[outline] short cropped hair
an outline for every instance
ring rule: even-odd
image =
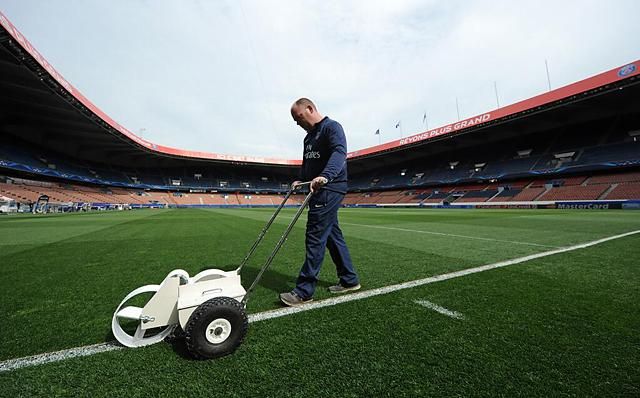
[[[301,98],[296,101],[295,101],[294,105],[304,107],[311,106],[312,109],[317,110],[316,106],[315,105],[310,99],[306,98]]]

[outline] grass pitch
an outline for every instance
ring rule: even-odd
[[[640,235],[634,235],[587,248],[433,284],[251,324],[247,339],[234,355],[213,361],[193,361],[183,355],[179,345],[160,344],[142,349],[127,349],[0,373],[0,396],[427,396],[554,396],[640,396],[640,268]],[[150,210],[121,213],[0,217],[0,361],[113,340],[110,331],[111,314],[124,295],[138,286],[160,282],[172,268],[183,268],[192,275],[207,267],[233,269],[241,260],[274,209]],[[511,259],[640,229],[640,211],[346,209],[340,211],[342,227],[365,290]],[[278,308],[277,293],[291,289],[304,255],[304,221],[303,217],[249,301],[249,314]],[[294,211],[285,210],[242,275],[244,284],[248,286]],[[326,287],[336,282],[335,272],[327,254],[315,300],[329,297]],[[415,303],[426,300],[464,315],[463,319],[452,318]]]

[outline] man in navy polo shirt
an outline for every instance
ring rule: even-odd
[[[306,257],[296,282],[296,286],[291,292],[279,294],[282,303],[289,306],[297,306],[311,301],[316,287],[319,273],[325,253],[325,249],[329,250],[331,258],[335,264],[339,280],[337,284],[328,288],[331,293],[343,293],[360,289],[359,278],[353,266],[349,252],[338,223],[338,211],[347,190],[347,175],[346,158],[347,150],[345,134],[341,125],[337,122],[321,115],[312,101],[302,97],[291,106],[291,114],[296,123],[307,132],[304,142],[303,161],[298,180],[292,183],[294,187],[302,181],[311,181],[310,189],[314,194],[309,203],[308,218],[306,228]]]

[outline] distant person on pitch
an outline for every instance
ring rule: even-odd
[[[313,193],[309,205],[305,244],[306,248],[306,257],[296,282],[296,287],[290,292],[280,294],[280,299],[286,306],[298,306],[311,301],[315,290],[326,249],[328,249],[332,260],[336,266],[337,275],[339,279],[337,284],[328,288],[331,293],[343,293],[360,289],[359,278],[353,266],[350,255],[338,222],[338,212],[347,190],[347,173],[346,160],[347,148],[345,135],[342,126],[337,122],[320,114],[312,101],[306,98],[300,98],[291,106],[291,114],[296,123],[307,132],[304,141],[303,161],[298,180],[292,183],[292,187],[296,187],[302,181],[311,181],[310,189]]]

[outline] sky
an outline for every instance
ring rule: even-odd
[[[640,0],[567,0],[563,1],[439,0],[179,0],[0,0],[0,10],[65,78],[104,112],[134,133],[159,145],[224,154],[301,159],[304,132],[291,119],[290,106],[299,97],[311,98],[323,114],[339,121],[345,129],[350,152],[432,129],[546,92],[549,82],[554,89],[640,59]]]

